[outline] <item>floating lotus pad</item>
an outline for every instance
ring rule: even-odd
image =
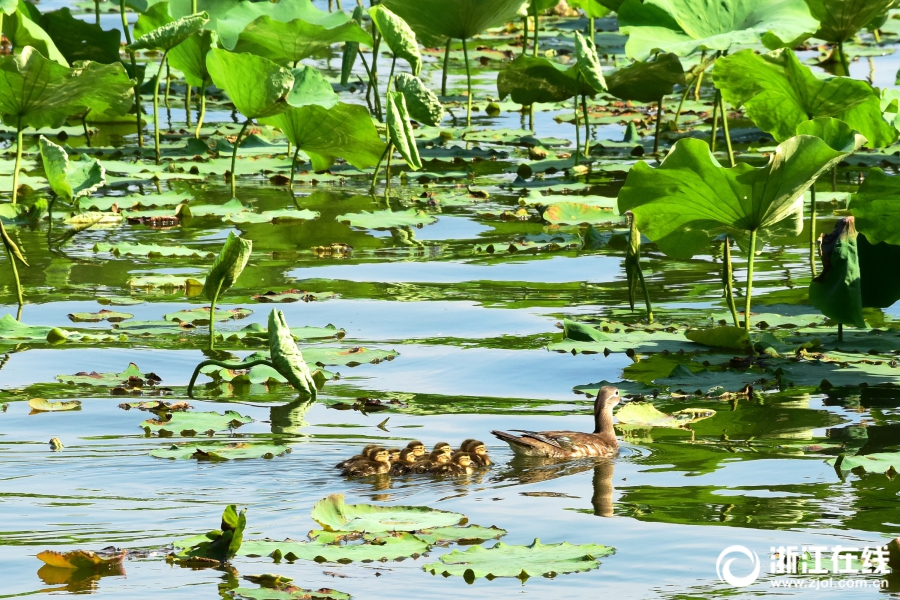
[[[29,407],[35,412],[54,412],[74,410],[81,410],[81,401],[52,402],[43,398],[33,398],[28,401]]]
[[[311,560],[331,562],[394,560],[422,554],[430,548],[428,544],[410,533],[403,532],[380,536],[373,534],[365,535],[362,543],[350,544],[336,544],[316,542],[307,542],[287,540],[280,542],[272,540],[245,540],[238,554],[242,556],[270,556],[277,551],[288,560]]]
[[[363,504],[347,505],[342,494],[334,494],[317,502],[312,511],[311,517],[328,531],[354,531],[376,533],[380,532],[399,531],[409,532],[438,527],[445,527],[459,524],[466,517],[462,514],[422,507],[378,506]]]
[[[176,412],[171,414],[171,418],[166,420],[160,419],[151,419],[143,421],[140,426],[153,431],[183,432],[187,431],[202,432],[231,430],[253,421],[252,417],[240,415],[237,411],[226,411],[223,415],[216,412]]]
[[[163,318],[168,321],[174,321],[184,323],[208,323],[210,320],[210,311],[209,307],[203,307],[166,314]],[[253,311],[245,308],[236,308],[234,309],[217,309],[215,315],[216,321],[225,321],[245,318],[251,315]]]
[[[288,446],[267,444],[245,443],[228,444],[204,443],[193,443],[175,444],[169,447],[152,450],[149,455],[157,458],[180,459],[195,458],[199,460],[210,460],[217,461],[262,458],[273,458],[290,452],[291,448]]]
[[[351,226],[370,229],[386,229],[398,227],[426,225],[436,222],[437,218],[429,214],[411,208],[405,211],[395,211],[387,210],[372,212],[363,211],[359,213],[350,213],[339,215],[335,219],[341,222],[348,222]]]
[[[707,418],[715,416],[716,410],[692,408],[680,410],[672,414],[667,414],[660,411],[650,402],[632,402],[625,405],[617,411],[615,415],[621,425],[634,428],[647,427],[672,427],[677,428]]]
[[[900,452],[882,452],[862,455],[847,455],[843,454],[836,458],[826,460],[827,463],[844,472],[859,469],[869,473],[887,473],[896,474],[900,468]]]
[[[136,364],[130,363],[128,367],[121,373],[98,373],[95,371],[90,373],[84,372],[77,373],[73,375],[57,375],[56,378],[60,382],[72,385],[87,385],[113,387],[127,384],[131,378],[139,378],[143,381],[148,381],[152,383],[157,383],[161,381],[159,377],[152,373],[144,374]]]

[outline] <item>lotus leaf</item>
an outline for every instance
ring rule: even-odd
[[[225,90],[231,100],[242,114],[249,119],[271,116],[288,109],[287,98],[294,85],[294,76],[290,71],[265,58],[245,53],[234,53],[214,48],[209,51],[206,58],[208,71],[216,86]]]
[[[821,245],[821,254],[824,270],[810,283],[809,294],[810,303],[826,316],[839,323],[852,325],[863,328],[866,326],[862,311],[862,289],[857,248],[857,232],[852,218],[839,220],[833,232],[825,236]]]
[[[587,89],[583,89],[581,92],[592,96],[598,92],[607,90],[607,83],[604,77],[597,52],[591,43],[584,39],[580,32],[575,31],[575,48],[576,62],[568,74],[587,85]]]
[[[42,398],[33,398],[28,401],[29,406],[33,412],[54,412],[74,410],[80,410],[81,406],[81,401],[52,402]]]
[[[396,211],[386,210],[373,212],[363,211],[359,213],[350,213],[339,215],[335,219],[341,222],[346,222],[355,227],[371,229],[386,229],[398,227],[427,225],[436,222],[437,218],[422,211],[411,208],[405,211]]]
[[[126,551],[124,550],[119,554],[108,556],[100,556],[92,551],[78,550],[63,553],[49,550],[45,550],[37,554],[35,557],[52,567],[75,570],[84,569],[102,569],[102,568],[120,564],[126,556]]]
[[[701,409],[691,408],[680,410],[671,415],[659,411],[651,402],[629,402],[617,411],[615,415],[620,425],[631,427],[678,427],[714,416],[716,411],[709,409]]]
[[[52,190],[59,196],[69,203],[83,196],[89,195],[105,184],[105,171],[102,165],[96,159],[80,161],[70,163],[68,155],[63,148],[47,140],[43,135],[39,138],[41,156],[45,174]]]
[[[225,411],[224,415],[214,412],[175,412],[170,414],[168,418],[158,419],[151,419],[143,421],[140,426],[153,431],[165,430],[174,433],[190,431],[199,433],[211,431],[221,431],[235,429],[245,424],[253,422],[251,417],[241,415],[235,411]]]
[[[290,452],[290,447],[282,445],[247,443],[224,444],[220,443],[198,443],[192,442],[183,444],[175,444],[167,448],[160,448],[151,451],[149,455],[157,458],[180,459],[190,459],[218,461],[263,458],[270,459]]]
[[[378,31],[382,36],[395,57],[405,59],[416,77],[421,70],[422,62],[415,33],[403,19],[383,5],[377,5],[369,9],[369,15]]]
[[[423,167],[416,143],[414,132],[406,105],[406,98],[402,92],[389,92],[387,96],[387,127],[391,144],[399,151],[411,169],[419,171]]]
[[[108,252],[114,254],[116,257],[126,255],[132,256],[163,257],[169,258],[178,257],[188,257],[205,258],[213,255],[211,252],[205,250],[189,248],[182,246],[162,246],[155,244],[134,244],[123,242],[114,245],[102,243],[95,244],[93,248],[95,252]]]
[[[900,183],[893,177],[888,176],[880,168],[873,168],[869,172],[856,194],[852,195],[848,204],[848,208],[855,218],[855,227],[866,236],[867,240],[873,244],[884,242],[894,245],[900,245],[900,223],[896,217],[900,212]]]
[[[355,544],[335,544],[316,542],[302,542],[287,540],[280,542],[269,540],[248,540],[239,552],[240,556],[269,556],[277,551],[289,560],[314,560],[320,562],[372,561],[397,560],[424,553],[429,549],[429,545],[411,534],[403,532],[383,536],[367,535],[363,543]]]
[[[169,275],[156,275],[136,276],[129,279],[127,283],[130,287],[141,288],[176,289],[189,289],[202,290],[203,284],[203,278],[196,278],[180,275]]]
[[[399,353],[393,350],[372,349],[363,347],[340,348],[313,346],[304,349],[304,353],[310,364],[315,364],[321,366],[355,366],[368,363],[374,364],[386,360],[393,360]]]
[[[759,128],[771,134],[780,142],[793,136],[801,123],[819,117],[832,117],[843,121],[863,135],[872,147],[889,146],[897,137],[897,131],[882,115],[880,95],[877,90],[864,81],[841,77],[820,78],[800,62],[791,50],[785,49],[757,56],[752,50],[744,50],[718,60],[712,71],[713,80],[727,102],[736,107],[744,106],[747,114]]]
[[[210,320],[211,310],[205,307],[179,311],[174,313],[166,313],[163,318],[168,321],[193,324],[208,323]],[[237,308],[235,309],[217,309],[215,313],[215,317],[218,322],[244,318],[252,314],[251,310],[243,308]]]
[[[694,329],[686,331],[685,336],[692,341],[711,347],[724,348],[736,350],[749,350],[751,346],[748,332],[744,329],[738,327],[728,326],[724,326],[708,329]]]
[[[623,377],[648,385],[653,385],[654,381],[676,375],[683,375],[688,376],[703,370],[703,365],[693,362],[691,354],[673,354],[655,354],[649,357],[645,357],[630,365],[623,370]],[[745,330],[739,330],[746,334]]]
[[[868,473],[889,473],[893,474],[900,470],[900,453],[896,452],[881,452],[861,455],[851,455],[841,454],[839,457],[826,460],[827,463],[833,466],[838,470],[845,472],[859,469]]]
[[[137,38],[129,47],[130,50],[155,50],[168,51],[177,46],[202,29],[209,21],[209,13],[203,12],[189,15],[161,25]]]
[[[246,508],[238,513],[236,505],[228,505],[223,513],[220,530],[210,531],[199,539],[197,544],[190,547],[177,554],[176,558],[186,560],[193,558],[201,558],[217,560],[221,563],[227,562],[237,554],[243,543],[243,534],[246,527]]]
[[[596,224],[621,222],[622,218],[613,211],[607,209],[574,202],[559,202],[550,206],[542,215],[545,220],[554,224],[565,224],[576,225],[584,223]]]
[[[580,8],[589,19],[601,18],[607,15],[611,9],[603,4],[598,0],[569,0],[568,4],[573,8]]]
[[[266,582],[263,587],[251,588],[238,587],[227,592],[231,597],[242,600],[349,600],[351,596],[333,589],[323,588],[316,590],[303,589],[285,582],[292,580],[279,577],[279,582]]]
[[[594,544],[574,545],[566,543],[542,545],[537,538],[531,545],[525,546],[508,545],[501,542],[489,549],[479,546],[472,547],[464,552],[457,550],[441,556],[439,562],[423,565],[424,569],[435,574],[446,574],[464,576],[468,581],[483,577],[516,577],[521,579],[541,575],[552,575],[587,571],[599,568],[600,559],[616,552],[611,547]]]
[[[128,385],[129,380],[139,379],[143,381],[148,381],[152,383],[157,383],[161,380],[153,373],[144,374],[135,363],[130,363],[128,367],[121,373],[111,373],[83,372],[72,375],[57,375],[56,379],[62,383],[73,385],[81,385],[104,386],[113,387],[117,386]]]
[[[403,94],[410,118],[426,125],[438,126],[442,120],[444,115],[443,105],[437,97],[419,78],[406,73],[398,73],[394,80],[394,89]]]
[[[118,29],[104,30],[98,25],[88,23],[73,16],[68,7],[43,14],[40,23],[68,63],[72,64],[80,60],[90,60],[105,64],[112,64],[121,61],[119,56],[121,33]]]
[[[97,323],[105,320],[112,323],[120,322],[129,319],[133,318],[133,314],[126,313],[104,309],[97,312],[91,313],[86,312],[80,313],[69,313],[68,318],[74,322],[88,322]]]
[[[484,527],[477,525],[468,525],[464,526],[454,526],[436,527],[420,531],[416,531],[414,535],[421,540],[429,544],[435,544],[439,542],[455,542],[461,544],[479,544],[485,541],[499,538],[507,534],[506,530],[495,527]]]
[[[881,16],[886,14],[889,9],[895,6],[895,0],[853,0],[849,2],[845,0],[807,0],[813,17],[820,22],[820,26],[813,37],[830,42],[842,42],[852,39],[858,31],[862,29]]]
[[[205,296],[213,303],[213,310],[217,299],[220,294],[233,286],[250,259],[252,248],[252,241],[243,239],[231,232],[228,237],[219,254],[214,261],[206,278],[203,291]]]
[[[501,101],[509,95],[513,102],[524,105],[560,102],[573,97],[578,91],[577,81],[568,75],[562,66],[543,58],[532,57],[523,54],[518,56],[501,70],[497,79],[497,88]]]
[[[70,332],[56,328],[43,326],[30,326],[19,321],[10,314],[5,314],[0,320],[0,340],[46,341],[53,343],[64,340],[70,335]]]
[[[216,33],[208,30],[202,30],[189,37],[177,46],[171,49],[168,55],[168,63],[174,68],[182,72],[188,85],[198,87],[202,90],[212,84],[212,79],[207,66],[206,57],[210,49],[214,48],[217,38]]]
[[[274,368],[297,390],[315,397],[316,393],[316,387],[308,367],[292,336],[282,312],[274,308],[269,316],[268,325],[271,358]]]
[[[606,81],[609,93],[621,99],[648,103],[659,101],[663,96],[672,94],[676,85],[685,85],[685,77],[683,68],[677,55],[673,53],[660,53],[650,59],[635,62],[608,75]]]
[[[864,307],[887,308],[891,306],[900,299],[900,246],[888,244],[884,242],[873,244],[869,242],[866,235],[860,235],[857,239],[857,248],[860,268],[862,303]]]
[[[317,69],[305,65],[291,70],[294,80],[291,92],[287,95],[287,101],[291,106],[300,107],[314,105],[330,108],[337,104],[339,100],[331,85]]]
[[[805,0],[722,0],[713,6],[704,0],[627,0],[617,9],[620,30],[629,36],[625,49],[627,56],[636,59],[643,59],[658,51],[672,52],[685,57],[699,50],[726,51],[734,45],[750,45],[762,42],[769,48],[792,47],[815,32],[819,25],[811,14]]]
[[[385,0],[383,4],[407,22],[417,35],[444,40],[448,38],[457,39],[469,39],[482,32],[489,27],[502,24],[518,15],[524,14],[526,2],[522,0],[418,0],[414,2],[406,0]]]
[[[322,171],[330,167],[337,157],[343,158],[352,165],[360,169],[374,166],[384,152],[385,146],[378,134],[370,116],[364,107],[342,103],[338,103],[330,108],[313,105],[291,109],[278,115],[259,120],[261,123],[279,128],[283,132],[290,142],[309,156],[315,171]]]
[[[319,218],[320,213],[306,209],[299,210],[295,209],[279,209],[281,210],[264,211],[260,213],[243,212],[235,214],[225,215],[224,220],[236,224],[275,223],[303,220],[313,220]]]
[[[3,18],[2,28],[3,34],[15,48],[22,48],[31,47],[38,51],[44,57],[63,66],[68,66],[68,62],[59,50],[50,36],[39,24],[40,14],[37,10],[37,19],[33,19],[27,10],[16,10]],[[26,8],[29,4],[22,2],[22,8]]]
[[[350,531],[374,533],[389,532],[409,532],[438,527],[445,527],[459,524],[466,517],[462,514],[422,507],[380,506],[363,504],[347,505],[342,494],[334,494],[317,502],[312,510],[311,517],[328,531]]]

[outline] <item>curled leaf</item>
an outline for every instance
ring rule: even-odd
[[[316,391],[315,383],[299,349],[296,344],[282,312],[274,308],[268,319],[269,338],[272,363],[278,372],[297,390],[315,397]]]
[[[210,301],[214,301],[220,293],[228,289],[232,286],[246,266],[252,252],[252,241],[242,239],[231,232],[228,237],[221,251],[214,261],[206,278],[203,289],[203,293]]]

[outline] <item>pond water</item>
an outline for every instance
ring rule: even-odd
[[[695,407],[715,414],[682,427],[621,428],[622,449],[616,458],[550,462],[517,458],[490,430],[591,430],[592,398],[574,387],[616,381],[624,391],[646,391],[628,375],[636,360],[622,349],[577,353],[547,346],[563,341],[562,320],[647,328],[642,298],[630,309],[624,258],[626,221],[613,212],[595,225],[604,243],[589,246],[587,225],[551,224],[530,204],[523,219],[514,215],[535,193],[579,199],[615,198],[635,157],[628,150],[594,154],[591,171],[571,176],[566,166],[521,180],[515,171],[530,159],[520,141],[529,120],[505,105],[497,117],[485,116],[483,98],[495,95],[500,61],[486,57],[474,72],[479,107],[467,140],[459,97],[466,84],[461,52],[454,51],[449,82],[455,105],[443,123],[458,158],[438,153],[437,128],[423,130],[424,173],[395,174],[390,195],[368,196],[370,176],[343,164],[320,176],[303,164],[293,189],[269,178],[290,168],[285,139],[266,127],[255,130],[274,150],[240,149],[236,197],[252,213],[310,208],[318,218],[240,224],[201,214],[164,229],[124,222],[56,237],[72,229],[59,216],[7,226],[30,266],[19,269],[26,298],[21,322],[83,333],[55,346],[38,339],[0,339],[0,597],[85,593],[108,598],[226,598],[243,574],[280,573],[307,589],[333,588],[360,598],[533,597],[699,598],[771,595],[770,549],[782,546],[879,547],[900,534],[900,478],[878,473],[838,472],[825,461],[840,452],[895,452],[900,444],[900,392],[874,383],[895,380],[897,345],[880,344],[878,374],[859,376],[869,387],[822,388],[817,381],[745,396],[663,392],[653,402],[664,414]],[[245,538],[301,539],[318,526],[309,515],[316,501],[339,492],[350,503],[430,507],[465,514],[470,523],[505,529],[504,544],[556,543],[601,544],[616,548],[594,571],[549,577],[478,579],[433,574],[422,569],[456,547],[435,546],[425,555],[398,561],[337,563],[238,556],[229,568],[194,569],[165,562],[173,541],[213,529],[227,504],[248,508]],[[249,267],[219,301],[218,309],[250,308],[251,315],[216,325],[227,336],[251,324],[265,325],[272,307],[282,310],[291,327],[336,325],[345,335],[301,340],[301,350],[396,351],[390,360],[327,362],[331,374],[314,403],[299,400],[287,385],[213,383],[203,375],[191,400],[185,389],[197,363],[207,358],[242,359],[266,345],[228,338],[206,351],[207,326],[183,327],[163,316],[209,305],[199,291],[140,285],[134,278],[165,275],[202,278],[231,231],[254,242]],[[108,172],[108,184],[91,197],[102,210],[177,193],[195,207],[220,206],[230,200],[226,154],[199,159],[179,150],[188,139],[182,80],[174,79],[169,110],[163,106],[164,168],[112,153],[136,149],[136,134],[125,125],[96,124],[93,145]],[[216,432],[213,442],[275,443],[293,450],[276,458],[213,462],[154,458],[148,453],[192,439],[151,435],[139,425],[154,414],[118,405],[151,397],[114,395],[108,386],[67,385],[65,376],[83,372],[122,373],[132,363],[161,377],[167,403],[188,400],[194,412],[235,410],[253,422]],[[677,330],[730,318],[721,287],[722,249],[676,261],[645,242],[641,263],[658,322]],[[333,466],[371,443],[400,447],[417,438],[428,446],[475,437],[486,442],[494,467],[460,479],[419,476],[347,479]],[[836,332],[807,301],[809,221],[801,235],[771,240],[756,259],[756,320],[814,325],[829,349]],[[125,561],[123,574],[84,578],[43,576],[36,555],[43,550],[101,549],[109,546],[150,551]],[[591,103],[594,142],[622,140],[626,119],[638,119],[648,152],[652,145],[652,106],[636,105],[617,120],[600,98]],[[559,154],[573,150],[572,106],[544,105],[534,115],[534,135]],[[762,576],[750,587],[736,588],[720,580],[715,567],[721,551],[735,544],[751,549],[762,561]],[[437,218],[431,224],[375,229],[351,226],[342,215],[411,208]],[[829,590],[836,599],[900,591],[897,575],[836,575],[833,584],[864,586]],[[860,168],[843,164],[837,173],[837,200],[820,201],[817,231],[830,231],[847,195],[858,188]],[[33,131],[27,131],[24,175],[26,204],[48,196]],[[222,92],[212,93],[203,137],[233,137],[238,129]],[[875,85],[894,85],[896,34],[889,27],[873,60]],[[547,19],[540,43],[548,48],[568,48],[583,19]],[[686,128],[705,140],[713,87],[685,115]],[[188,247],[194,256],[165,258],[151,251],[129,256],[122,243]],[[73,322],[69,315],[106,309],[132,315],[120,324]],[[1,314],[16,315],[12,278],[4,262],[0,267]],[[866,312],[869,323],[895,335],[900,306]],[[27,400],[81,400],[78,411],[32,413]],[[253,296],[292,289],[314,294],[316,300],[270,304]],[[623,55],[614,18],[599,21],[606,53]],[[341,57],[337,51],[309,61],[337,82]],[[423,78],[439,88],[441,54],[427,51]],[[78,122],[64,128],[70,153],[88,152]],[[517,34],[492,31],[478,45],[506,50]],[[346,409],[361,397],[399,402],[385,410]],[[741,305],[746,274],[745,255],[735,249],[734,270]],[[700,349],[697,360],[727,361],[741,352]],[[777,590],[789,597],[823,598],[822,588]],[[741,155],[760,164],[756,140],[735,145]],[[863,80],[871,74],[868,57],[853,63],[851,74]],[[336,243],[353,247],[346,256],[312,251]],[[847,328],[857,352],[872,338]],[[363,105],[363,92],[341,91],[342,100]],[[106,30],[121,26],[117,12],[100,19]],[[43,0],[43,12],[70,4],[59,0]],[[528,239],[541,250],[506,250]],[[746,119],[733,118],[733,133],[752,126]],[[131,333],[129,323],[145,323],[149,333]],[[0,178],[11,188],[11,158]],[[64,449],[51,452],[50,438],[60,439]],[[389,56],[381,56],[381,71],[390,71]],[[862,49],[877,47],[868,33]]]

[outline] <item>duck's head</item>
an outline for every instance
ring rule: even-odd
[[[433,451],[436,452],[440,452],[446,454],[448,458],[453,454],[453,450],[449,443],[443,442],[439,442],[441,443],[436,444]]]
[[[462,467],[466,467],[471,466],[471,457],[469,453],[463,452],[457,452],[452,455],[451,462]]]
[[[406,449],[401,450],[398,459],[401,464],[411,465],[416,463],[416,456],[413,449],[409,448],[404,448]]]
[[[476,440],[470,438],[463,441],[460,445],[459,451],[462,452],[468,452],[469,450],[469,446],[474,443],[476,443]]]
[[[487,451],[486,446],[483,442],[476,440],[472,440],[468,446],[468,447],[464,450],[470,454],[473,454],[481,456],[487,456]]]
[[[410,442],[407,446],[408,449],[412,450],[415,456],[418,457],[424,456],[426,451],[424,444],[421,441],[415,440]]]
[[[397,462],[400,458],[401,450],[397,448],[390,448],[388,450],[391,462]]]
[[[603,409],[610,411],[623,400],[619,390],[613,386],[603,386],[598,392],[595,402],[595,412],[599,412]]]
[[[387,449],[379,447],[371,451],[370,455],[371,459],[376,462],[390,462],[390,453]]]
[[[433,450],[429,456],[429,460],[435,463],[446,463],[450,461],[450,453],[446,453],[440,450]]]

